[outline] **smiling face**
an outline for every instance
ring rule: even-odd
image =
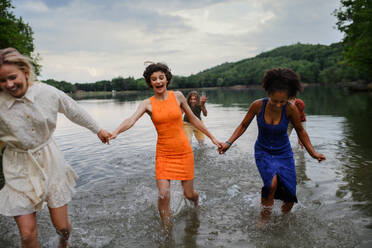
[[[190,98],[189,103],[191,106],[195,106],[197,103],[197,96],[196,95],[192,95]]]
[[[0,68],[0,88],[5,92],[14,97],[19,98],[25,95],[28,89],[28,82],[29,73],[21,71],[18,66],[13,64],[3,64]]]
[[[287,91],[276,91],[269,93],[269,97],[268,104],[274,109],[280,109],[286,104],[288,100],[288,96]]]
[[[151,85],[154,90],[155,93],[160,94],[164,93],[166,91],[167,87],[168,81],[164,72],[160,71],[159,71],[152,73],[150,77],[150,81]]]

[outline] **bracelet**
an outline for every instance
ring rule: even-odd
[[[233,144],[228,141],[225,141],[225,143],[229,144],[231,146]]]

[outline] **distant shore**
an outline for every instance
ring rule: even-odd
[[[345,86],[347,87],[349,91],[354,92],[368,92],[372,91],[372,83],[364,84],[365,83],[356,82],[352,82],[348,84],[350,85]]]
[[[115,91],[116,90],[110,91],[82,91],[80,90],[74,93],[68,94],[78,99],[93,97],[102,97],[109,96],[138,94],[139,93],[147,92],[151,94],[151,89],[147,89],[145,90],[137,90]],[[337,85],[334,85],[334,87],[346,88],[353,92],[357,92],[372,91],[372,83],[367,84],[359,82],[350,82],[346,83],[341,83]],[[238,90],[251,89],[262,89],[262,86],[259,84],[255,84],[253,85],[237,85],[225,87],[205,87],[197,88],[198,91],[204,91],[220,89]],[[323,84],[317,83],[303,83],[303,88],[309,87],[313,87],[320,86]],[[195,88],[178,88],[176,89],[169,89],[174,90],[186,91],[195,90]]]

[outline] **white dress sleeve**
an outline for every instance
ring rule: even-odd
[[[98,125],[96,121],[80,106],[73,99],[63,92],[57,89],[57,92],[59,100],[59,107],[58,112],[63,113],[68,119],[77,124],[90,130],[94,133],[97,134],[101,129]]]

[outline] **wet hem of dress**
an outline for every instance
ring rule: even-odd
[[[171,178],[156,178],[156,180],[177,180],[181,181],[192,180],[195,178],[193,177],[191,178],[179,179],[178,177],[177,179]]]

